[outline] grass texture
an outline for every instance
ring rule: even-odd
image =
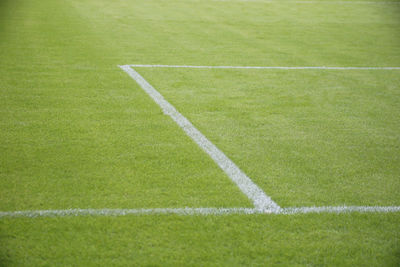
[[[0,211],[92,208],[251,207],[251,203],[205,153],[179,129],[117,64],[161,64],[254,66],[400,66],[400,4],[383,1],[323,1],[317,2],[297,1],[128,0],[105,1],[101,0],[2,0],[0,4]],[[364,205],[399,205],[400,143],[399,71],[240,70],[145,69],[140,67],[139,72],[203,133],[224,152],[258,185],[281,206]],[[115,217],[0,218],[0,265],[12,266],[71,265],[166,265],[355,266],[397,266],[400,262],[399,214],[353,214],[188,216],[158,215]]]
[[[159,69],[137,68],[150,82],[203,132],[224,151],[258,184],[280,204],[284,206],[361,205],[398,205],[399,201],[398,191],[400,187],[399,175],[400,171],[399,135],[400,129],[399,113],[400,107],[400,96],[397,85],[400,84],[399,71],[333,70],[247,70]]]

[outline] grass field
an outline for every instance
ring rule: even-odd
[[[103,216],[76,214],[65,216],[36,216],[38,211],[88,210],[214,208],[218,209],[253,208],[253,202],[228,176],[146,93],[142,87],[117,66],[129,64],[189,65],[193,66],[374,67],[379,69],[232,69],[132,67],[236,165],[281,208],[363,206],[400,207],[400,69],[381,69],[385,67],[400,67],[400,2],[362,1],[162,0],[58,0],[1,0],[0,8],[0,266],[44,265],[81,266],[110,265],[293,266],[398,266],[400,262],[400,212],[329,212],[302,214],[236,213],[207,215],[201,214],[132,214],[124,216]],[[31,211],[34,217],[9,215],[19,211]]]

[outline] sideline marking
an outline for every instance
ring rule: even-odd
[[[317,213],[334,213],[334,214],[359,212],[360,213],[391,213],[400,212],[400,206],[336,206],[327,206],[323,207],[299,207],[283,208],[270,212],[263,210],[251,208],[166,208],[144,209],[78,209],[56,210],[15,211],[9,212],[0,212],[0,218],[13,218],[26,217],[30,218],[39,217],[55,217],[78,216],[116,216],[139,215],[164,215],[168,214],[183,215],[209,215],[252,214],[280,214],[287,215]]]
[[[400,70],[400,67],[339,67],[317,66],[300,66],[296,67],[274,66],[205,66],[183,65],[145,65],[136,64],[132,65],[128,65],[120,66],[121,68],[126,67],[136,67],[159,68],[183,68],[206,69],[271,69],[294,70],[311,70],[315,69],[322,70]]]
[[[325,1],[305,0],[304,1],[298,0],[292,0],[294,1],[286,0],[283,1],[269,0],[264,1],[260,0],[214,0],[212,1],[233,2],[250,2],[265,3],[272,4],[276,3],[283,4],[281,3],[288,4],[339,4],[400,4],[400,2],[398,1],[355,1],[351,0],[347,1]]]
[[[271,212],[269,213],[277,212],[280,208],[270,197],[266,195],[262,189],[261,189],[245,174],[221,151],[198,130],[194,127],[190,121],[180,113],[152,86],[137,72],[129,65],[118,66],[127,73],[130,77],[134,79],[145,92],[158,104],[166,115],[170,116],[199,147],[203,149],[240,189],[253,203],[254,207],[265,212]]]
[[[354,212],[363,213],[387,213],[400,212],[400,206],[327,206],[317,207],[293,207],[283,208],[281,214],[297,214],[320,213],[350,213]]]

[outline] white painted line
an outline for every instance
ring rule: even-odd
[[[182,115],[169,103],[164,99],[162,95],[151,86],[143,77],[129,66],[144,67],[205,68],[260,68],[264,69],[277,68],[283,69],[314,68],[322,68],[326,69],[328,67],[240,67],[218,66],[188,66],[166,65],[125,65],[120,67],[134,79],[142,88],[162,109],[169,116],[205,151],[254,203],[255,208],[166,208],[144,209],[83,209],[49,210],[13,211],[0,211],[0,219],[5,218],[30,217],[53,217],[76,216],[115,216],[138,215],[165,214],[188,215],[215,215],[238,214],[281,214],[285,215],[318,213],[334,213],[338,214],[343,213],[395,213],[400,212],[400,206],[339,206],[309,207],[297,207],[281,208],[274,202],[256,185],[241,170],[201,133]],[[399,67],[382,68],[378,67],[360,68],[363,69],[400,69]],[[339,69],[361,69],[357,67],[342,67]]]
[[[280,208],[270,197],[266,195],[262,189],[261,189],[248,177],[221,151],[198,130],[191,124],[191,122],[180,113],[155,89],[137,72],[128,65],[118,66],[123,70],[140,85],[140,86],[161,108],[165,114],[171,117],[199,147],[203,149],[240,189],[253,203],[255,208],[269,213],[277,212]]]
[[[53,217],[76,216],[114,216],[137,215],[167,214],[190,215],[211,215],[234,214],[249,214],[254,213],[258,210],[251,208],[156,208],[154,209],[78,209],[56,210],[38,210],[24,211],[4,212],[0,212],[0,218],[30,217]]]
[[[205,66],[183,65],[147,65],[136,64],[132,65],[119,66],[122,68],[128,66],[134,67],[157,68],[181,68],[204,69],[268,69],[289,70],[400,70],[400,67],[338,67],[316,66],[300,66],[296,67],[278,66]]]
[[[5,218],[9,218],[28,217],[32,218],[37,217],[54,217],[77,216],[115,216],[138,215],[161,215],[165,214],[188,215],[218,215],[241,214],[280,214],[287,215],[317,213],[333,213],[337,214],[346,213],[395,213],[400,212],[400,206],[343,206],[333,207],[327,206],[325,207],[300,207],[284,208],[270,212],[263,210],[252,208],[166,208],[144,209],[78,209],[56,210],[42,210],[18,211],[0,212],[0,219]]]
[[[293,1],[287,0],[280,1],[272,0],[220,0],[214,0],[212,1],[233,2],[254,2],[270,4],[400,4],[400,2],[398,1],[351,1],[353,0],[345,1],[315,1],[311,0],[307,1],[307,0],[302,1],[294,0]]]
[[[308,4],[399,4],[400,2],[394,1],[315,1],[309,0],[311,1],[279,1],[279,3],[289,3]],[[248,0],[244,0],[246,1]]]
[[[286,208],[282,209],[280,213],[285,214],[297,214],[318,213],[350,213],[354,212],[365,213],[385,213],[400,212],[400,206],[335,206],[326,206],[324,207],[298,207]]]

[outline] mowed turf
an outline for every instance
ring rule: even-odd
[[[60,53],[60,59],[70,60],[68,52],[71,45],[70,39],[80,33],[77,29],[65,39],[62,31],[58,32],[56,26],[41,18],[42,14],[35,14],[33,8],[31,21],[27,31],[17,37],[7,36],[11,53],[32,53],[31,61],[22,58],[20,63],[11,63],[15,57],[3,56],[2,80],[1,133],[2,156],[1,173],[1,210],[5,211],[37,209],[102,208],[216,207],[237,206],[248,206],[250,202],[198,147],[169,119],[162,112],[145,94],[126,82],[126,77],[115,64],[111,64],[105,69],[93,62],[93,67],[52,61],[57,57],[51,53]],[[89,61],[96,55],[88,48],[74,48]],[[30,45],[44,50],[38,54],[28,49]],[[58,35],[60,44],[49,45],[41,41],[57,42]],[[19,34],[18,27],[12,34]]]
[[[379,205],[387,206],[400,204],[400,179],[400,90],[400,70],[299,70],[197,69],[135,68],[156,88],[236,163],[281,206],[302,206]]]
[[[0,3],[0,57],[1,123],[0,206],[2,211],[81,208],[144,208],[167,207],[250,207],[250,202],[218,168],[149,98],[117,65],[132,64],[234,65],[251,66],[400,66],[399,4],[382,2],[335,2],[179,1],[9,0]],[[301,71],[288,73],[283,71],[179,70],[154,69],[142,73],[172,103],[276,201],[284,206],[323,205],[399,205],[398,190],[399,168],[398,71]],[[370,265],[399,265],[399,214],[313,214],[308,215],[151,216],[34,218],[1,219],[1,264],[8,265],[333,265],[339,266]]]
[[[1,220],[3,240],[0,244],[4,265],[32,266],[53,265],[69,266],[73,265],[84,266],[210,266],[388,266],[398,266],[399,260],[398,230],[399,214],[355,214],[329,215],[311,214],[290,216],[262,215],[244,216],[240,215],[220,216],[162,216],[158,215],[131,217],[94,217],[30,218]]]

